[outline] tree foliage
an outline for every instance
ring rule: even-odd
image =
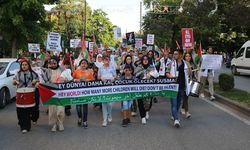
[[[113,25],[109,20],[106,13],[100,9],[92,11],[90,7],[87,4],[87,7],[86,18],[85,17],[84,0],[78,1],[80,0],[69,0],[62,0],[53,10],[52,8],[53,15],[52,13],[51,19],[53,23],[53,31],[60,32],[62,35],[65,45],[65,47],[69,48],[69,40],[73,38],[81,38],[82,33],[84,32],[85,20],[86,19],[86,36],[87,36],[89,41],[92,40],[93,35],[97,36],[96,37],[97,43],[105,44],[110,45],[114,45],[115,43],[114,37],[113,34]],[[58,12],[60,12],[60,15],[58,15]]]
[[[20,48],[27,44],[27,42],[33,42],[42,41],[43,38],[45,34],[44,30],[49,30],[51,26],[49,22],[45,20],[46,12],[44,8],[43,4],[48,3],[54,3],[57,1],[49,0],[3,0],[0,4],[0,32],[4,39],[6,41],[11,45],[12,49],[12,57],[16,57],[17,53],[16,52],[17,48]]]
[[[50,31],[59,32],[61,33],[65,48],[69,47],[69,40],[73,38],[80,38],[84,30],[85,20],[87,21],[86,27],[86,36],[92,37],[95,33],[98,41],[103,44],[114,45],[115,41],[113,34],[113,24],[109,20],[106,13],[101,10],[96,10],[92,11],[88,4],[86,13],[87,17],[85,19],[85,12],[84,5],[85,0],[2,0],[0,3],[0,35],[3,36],[4,42],[0,42],[10,45],[12,52],[12,57],[17,57],[17,49],[27,48],[27,43],[39,43],[43,47],[44,43],[47,37],[47,33]],[[46,12],[43,4],[57,4],[55,8],[53,8],[51,12]],[[50,17],[52,19],[47,19]]]
[[[245,41],[249,39],[250,35],[250,15],[250,2],[246,0],[222,0],[218,1],[218,10],[214,14],[210,14],[213,9],[214,11],[216,4],[211,0],[203,0],[203,2],[196,0],[186,0],[182,7],[183,8],[182,12],[177,10],[180,8],[181,0],[144,0],[144,3],[147,8],[154,8],[150,12],[145,15],[143,25],[144,29],[144,33],[152,33],[156,34],[156,39],[161,47],[165,44],[170,47],[175,48],[175,40],[181,41],[181,28],[190,27],[194,29],[194,37],[197,42],[202,41],[203,47],[210,46],[214,46],[217,50],[232,51],[238,49]],[[156,5],[161,5],[157,7],[163,9],[165,5],[171,9],[167,12],[163,12],[161,13],[155,12]]]

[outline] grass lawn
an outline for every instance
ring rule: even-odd
[[[218,83],[215,83],[214,86],[215,93],[216,93],[232,100],[242,103],[247,105],[247,107],[250,107],[250,93],[248,93],[248,92],[236,89],[228,90],[230,91],[225,91],[221,90]]]

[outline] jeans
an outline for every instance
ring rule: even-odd
[[[84,104],[82,105],[76,105],[77,115],[78,113],[78,118],[81,118],[83,122],[86,122],[87,121],[88,111],[88,104]]]
[[[178,94],[176,98],[172,98],[170,99],[171,105],[171,112],[174,119],[174,120],[178,120],[179,118],[178,119],[178,114],[181,103],[181,101],[185,93],[186,92],[182,89],[179,89],[178,92]]]
[[[111,117],[112,107],[112,102],[110,103],[102,103],[102,109],[103,117],[103,121],[107,121],[108,117]]]
[[[128,100],[126,101],[122,101],[122,109],[125,110],[129,110],[133,102],[132,100]]]

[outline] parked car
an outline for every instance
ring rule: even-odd
[[[0,59],[0,108],[4,108],[7,103],[11,102],[11,100],[15,98],[16,94],[16,88],[12,83],[14,75],[16,74],[20,67],[19,62],[15,61],[18,59],[13,59],[9,58],[11,59]]]
[[[247,41],[247,42],[243,44],[243,45],[237,53],[235,58],[232,59],[231,64],[231,68],[232,74],[237,75],[241,74],[239,73],[249,74],[250,76],[250,41]]]

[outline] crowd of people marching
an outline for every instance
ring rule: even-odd
[[[75,59],[71,54],[67,53],[56,56],[48,52],[45,53],[43,59],[37,59],[29,60],[25,58],[19,59],[20,64],[20,68],[13,80],[13,84],[17,86],[17,91],[24,91],[30,89],[33,93],[34,101],[30,100],[16,101],[16,108],[18,123],[23,134],[31,130],[31,124],[37,124],[39,117],[39,107],[43,107],[40,103],[40,97],[38,89],[38,85],[41,83],[53,83],[90,81],[99,80],[125,80],[129,79],[133,80],[138,79],[167,78],[176,77],[179,85],[178,94],[177,98],[173,98],[170,100],[171,104],[171,118],[173,121],[173,125],[178,128],[180,127],[180,123],[179,112],[186,118],[190,118],[188,98],[190,90],[190,86],[189,82],[192,80],[199,80],[205,86],[207,79],[209,83],[210,99],[214,101],[213,90],[213,70],[200,70],[199,68],[200,64],[194,61],[195,53],[190,50],[185,50],[185,51],[178,49],[171,54],[165,51],[161,52],[162,53],[152,50],[148,51],[146,46],[139,50],[135,49],[128,51],[115,51],[108,48],[103,50],[102,53],[97,54],[91,58],[87,58],[81,54]],[[121,102],[122,114],[122,126],[125,127],[131,123],[131,116],[136,116],[138,109],[141,119],[141,123],[145,125],[149,117],[149,113],[153,103],[157,103],[157,97],[148,97],[142,99],[123,101]],[[71,114],[71,106],[63,106],[49,105],[48,107],[44,106],[47,110],[49,123],[52,132],[60,131],[64,131],[64,121],[65,115],[70,116]],[[94,109],[102,111],[103,118],[102,125],[104,127],[108,126],[112,121],[112,102],[108,103],[99,103],[93,104]],[[88,128],[88,104],[76,105],[77,117],[78,115],[77,125],[80,127]],[[208,54],[214,53],[211,47],[206,50]],[[204,98],[204,86],[200,96]],[[149,73],[152,71],[156,72],[155,74]]]

